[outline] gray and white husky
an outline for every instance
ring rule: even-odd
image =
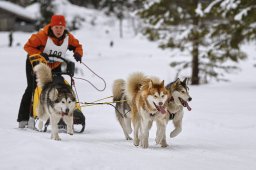
[[[73,110],[74,112],[76,102],[74,93],[71,87],[67,85],[62,81],[60,82],[54,81],[50,67],[45,64],[41,63],[34,67],[34,71],[37,77],[36,81],[38,86],[42,88],[42,91],[40,96],[38,108],[37,109],[39,121],[38,127],[40,131],[42,131],[43,125],[43,121],[47,121],[50,117],[50,122],[52,127],[51,134],[51,139],[57,140],[61,140],[58,134],[58,123],[62,117],[67,126],[67,133],[73,136]]]
[[[187,85],[187,78],[186,78],[182,81],[180,81],[179,77],[177,80],[167,85],[166,87],[169,91],[172,97],[169,99],[168,104],[168,110],[170,114],[170,119],[173,118],[173,122],[175,129],[170,133],[170,137],[172,138],[177,136],[182,130],[182,121],[184,112],[183,111],[183,107],[185,107],[190,111],[192,110],[187,102],[192,100],[192,98],[189,94],[189,89]],[[174,117],[171,116],[173,115]]]
[[[112,88],[113,97],[113,101],[116,102],[116,109],[115,111],[117,119],[121,126],[125,136],[126,141],[127,140],[132,140],[132,138],[128,135],[132,133],[131,122],[131,112],[130,114],[131,109],[127,101],[127,98],[125,94],[125,80],[121,79],[118,79],[114,81]]]

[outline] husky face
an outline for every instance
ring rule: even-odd
[[[190,97],[187,85],[187,78],[185,78],[184,81],[180,81],[180,79],[177,79],[176,81],[171,84],[171,92],[174,99],[175,104],[180,105],[184,106],[182,107],[187,107],[189,111],[190,110],[192,109],[189,106],[187,102],[192,100],[191,95]]]
[[[59,113],[63,115],[72,115],[75,108],[75,105],[76,103],[74,95],[71,93],[58,93],[58,97],[57,98],[54,102],[55,102],[54,109]]]
[[[150,104],[152,108],[155,108],[163,113],[164,111],[164,105],[167,100],[169,96],[169,92],[168,91],[164,86],[164,81],[163,81],[159,84],[155,84],[151,81],[150,80],[149,85],[147,97],[147,100],[149,104]]]

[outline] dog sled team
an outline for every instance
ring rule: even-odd
[[[155,121],[157,129],[155,142],[163,147],[167,147],[166,136],[166,126],[171,119],[175,128],[170,134],[171,139],[172,138],[178,135],[182,130],[183,108],[187,108],[190,112],[191,109],[188,102],[192,100],[188,90],[187,79],[181,80],[179,79],[165,86],[164,84],[164,80],[160,80],[156,77],[149,77],[139,72],[130,75],[127,80],[119,79],[115,80],[113,84],[113,100],[116,101],[116,116],[121,126],[127,140],[132,140],[132,139],[129,135],[133,131],[133,142],[135,146],[139,145],[144,148],[148,148],[149,131]],[[67,133],[71,135],[73,134],[73,115],[76,105],[76,101],[74,93],[71,87],[63,83],[57,84],[53,81],[51,70],[46,64],[41,63],[33,67],[37,78],[37,85],[43,89],[40,96],[40,101],[37,109],[39,121],[38,127],[41,132],[44,125],[42,124],[50,118],[52,128],[51,133],[51,138],[55,140],[60,140],[58,133],[58,123],[62,117],[67,126]]]
[[[63,69],[60,64],[66,61],[66,70],[63,74],[68,74],[71,78],[74,74],[74,63],[70,62],[65,59],[65,54],[67,50],[73,51],[75,60],[81,63],[83,52],[82,46],[74,36],[66,30],[66,24],[64,16],[58,15],[53,15],[50,23],[41,30],[37,34],[33,34],[23,48],[28,52],[26,64],[26,69],[28,86],[22,98],[18,116],[19,127],[23,128],[30,125],[29,122],[30,113],[32,112],[33,117],[38,119],[38,131],[46,131],[47,126],[47,122],[51,124],[51,139],[57,140],[61,140],[58,133],[60,124],[64,125],[68,134],[74,135],[74,124],[81,124],[83,129],[79,132],[83,132],[85,124],[85,118],[76,100],[76,96],[72,88],[72,80],[70,85],[63,79],[61,72]],[[191,109],[188,102],[192,100],[187,84],[187,79],[181,80],[179,79],[166,85],[165,82],[157,77],[151,77],[139,72],[130,75],[127,80],[119,79],[114,81],[112,90],[113,94],[113,100],[116,104],[115,112],[117,119],[121,126],[126,140],[133,140],[134,145],[148,148],[149,131],[155,121],[157,129],[155,141],[162,147],[167,147],[166,136],[166,127],[169,121],[172,121],[175,128],[170,134],[171,139],[176,136],[182,131],[183,108]],[[36,121],[32,120],[32,128]],[[129,135],[133,132],[133,138]]]

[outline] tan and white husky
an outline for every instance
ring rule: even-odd
[[[127,81],[125,91],[127,97],[128,103],[131,108],[131,117],[134,129],[134,145],[137,146],[139,145],[144,148],[148,148],[149,131],[152,125],[153,121],[156,121],[157,128],[156,139],[156,143],[161,145],[163,147],[167,147],[166,137],[165,132],[166,134],[166,126],[169,119],[169,115],[167,111],[166,105],[169,97],[169,92],[164,85],[164,81],[160,81],[157,77],[148,77],[141,73],[134,73],[130,75]]]
[[[179,78],[175,81],[167,85],[166,87],[171,95],[172,97],[169,99],[168,104],[168,111],[170,114],[170,119],[174,118],[173,119],[173,123],[175,128],[170,134],[171,139],[172,138],[177,136],[182,130],[182,121],[184,112],[183,111],[183,107],[186,107],[190,112],[191,110],[191,109],[188,103],[188,101],[191,101],[192,99],[190,95],[189,94],[189,89],[187,85],[187,78],[186,78],[182,81],[181,82]]]

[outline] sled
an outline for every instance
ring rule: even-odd
[[[81,133],[84,131],[86,123],[85,122],[85,117],[82,112],[81,109],[80,103],[77,102],[76,105],[75,109],[73,113],[73,121],[74,127],[73,125],[74,131],[74,132]],[[70,77],[71,81],[71,85],[69,84],[67,80],[64,79],[64,83],[72,87],[73,89],[73,85],[72,83],[73,79],[72,78],[74,75],[75,66],[74,62],[70,61],[67,60],[61,57],[55,57],[62,60],[65,66],[64,65],[65,70],[61,69],[62,70],[61,73],[53,73],[57,75],[53,75],[55,76],[60,76],[67,75]],[[39,104],[40,96],[42,90],[41,88],[37,86],[35,89],[32,99],[32,116],[35,120],[39,119],[37,117],[37,108]],[[62,129],[66,130],[66,125],[62,118],[58,124],[59,129]],[[48,120],[44,125],[44,132],[46,132],[50,122],[49,118]],[[75,125],[81,125],[82,127],[79,131],[75,130],[78,129]]]

